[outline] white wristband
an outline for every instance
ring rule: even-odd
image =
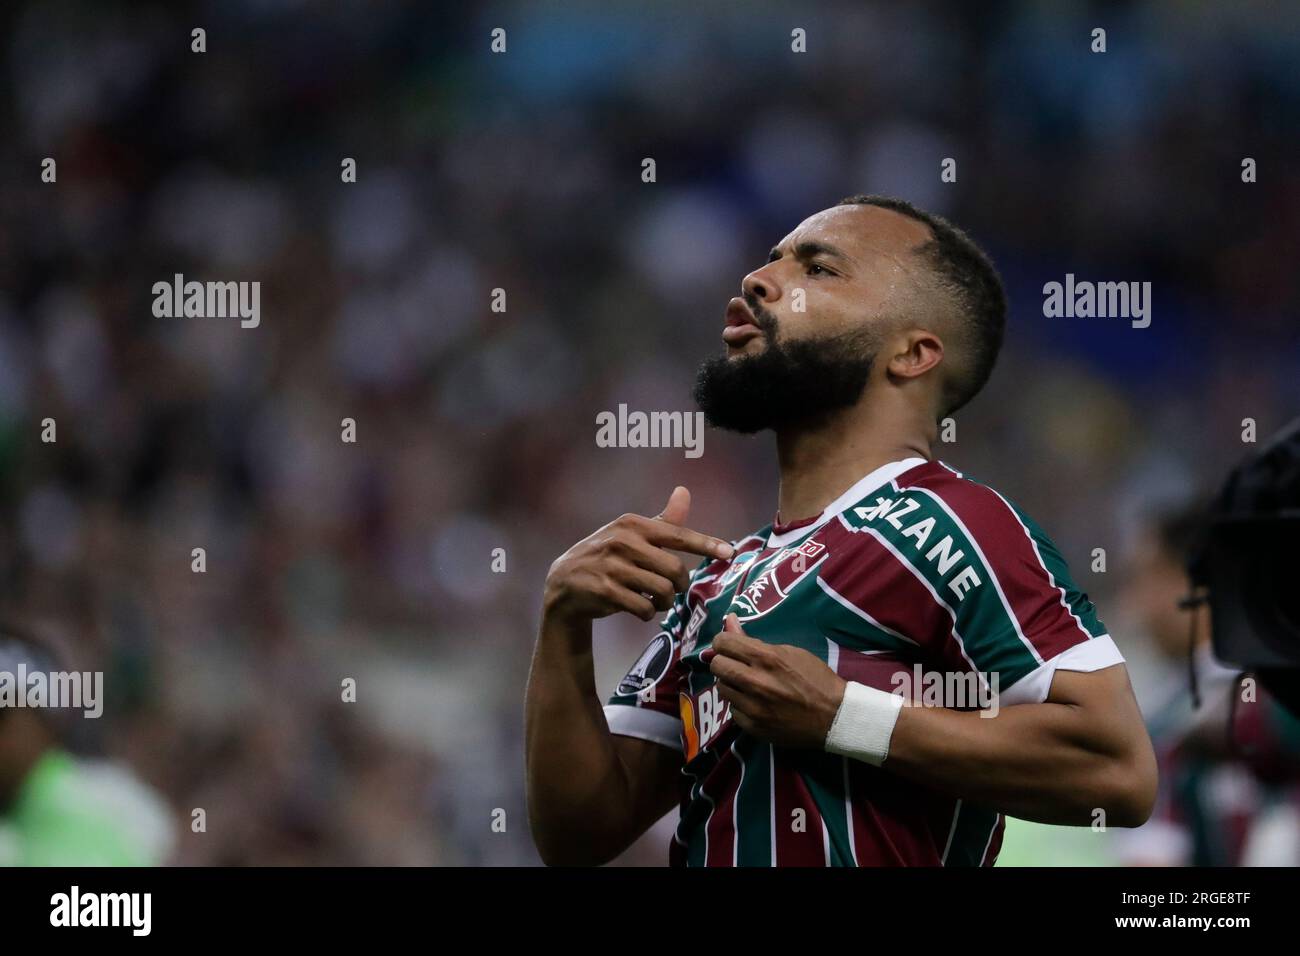
[[[826,751],[866,762],[874,766],[880,766],[887,756],[892,733],[904,702],[901,696],[851,681],[846,684],[844,696],[825,741]]]

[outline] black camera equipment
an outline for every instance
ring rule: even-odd
[[[1223,661],[1253,671],[1261,682],[1289,711],[1300,716],[1300,422],[1297,418],[1234,469],[1211,505],[1203,539],[1187,565],[1193,585],[1208,590],[1215,655]]]

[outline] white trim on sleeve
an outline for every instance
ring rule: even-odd
[[[1106,634],[1077,644],[1051,658],[1020,679],[1011,688],[999,694],[999,706],[1044,702],[1049,692],[1054,674],[1058,670],[1082,672],[1091,672],[1125,662],[1124,658],[1110,636]]]
[[[603,709],[611,733],[645,740],[681,751],[681,720],[676,716],[645,708],[629,705],[605,705]]]

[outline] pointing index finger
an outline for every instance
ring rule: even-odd
[[[672,524],[661,519],[650,519],[650,525],[646,533],[647,540],[653,544],[710,558],[730,559],[734,554],[734,549],[729,543],[721,539]]]

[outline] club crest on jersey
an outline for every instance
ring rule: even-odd
[[[751,551],[737,556],[733,559],[732,563],[723,574],[718,585],[721,590],[728,587],[747,571],[758,555],[759,551]]]
[[[735,612],[741,622],[763,616],[779,605],[799,583],[811,574],[829,555],[823,543],[811,539],[796,548],[785,549],[776,556],[766,569],[733,598],[731,610]]]
[[[631,696],[643,693],[660,681],[667,672],[673,656],[673,639],[665,632],[661,632],[653,638],[625,676],[619,681],[615,693],[621,696]]]

